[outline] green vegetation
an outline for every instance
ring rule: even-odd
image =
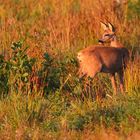
[[[46,0],[42,1],[36,0],[8,0],[0,3],[0,35],[1,39],[0,43],[1,47],[0,52],[0,133],[1,139],[88,139],[132,139],[136,140],[140,138],[140,75],[140,43],[139,39],[140,35],[139,17],[140,1],[138,0],[134,1],[130,0],[126,3],[114,3],[110,0],[103,2],[99,0],[89,0],[85,1],[77,0]],[[76,55],[79,50],[91,44],[97,44],[97,40],[101,35],[99,20],[105,21],[108,20],[114,24],[117,29],[117,34],[120,41],[129,49],[131,56],[130,62],[125,73],[125,96],[119,93],[114,97],[109,78],[106,74],[98,74],[95,78],[92,85],[92,91],[84,89],[85,81],[78,78],[78,64]]]

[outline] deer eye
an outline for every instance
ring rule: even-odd
[[[105,37],[110,36],[110,34],[105,34]]]

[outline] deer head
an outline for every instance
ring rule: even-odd
[[[101,21],[101,26],[104,30],[104,32],[101,39],[99,39],[100,44],[101,43],[110,42],[114,40],[115,39],[116,39],[115,29],[113,25],[110,23],[109,22],[106,24],[102,22]]]

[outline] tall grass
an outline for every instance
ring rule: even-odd
[[[140,127],[140,110],[139,106],[140,78],[139,74],[140,64],[140,43],[139,39],[140,35],[140,10],[139,1],[134,1],[130,0],[127,2],[121,0],[121,4],[111,0],[88,0],[84,1],[80,0],[23,0],[7,0],[0,3],[0,43],[1,47],[0,52],[0,131],[1,139],[109,139],[128,139],[138,139]],[[131,56],[130,62],[125,73],[125,88],[126,92],[124,96],[118,93],[117,97],[112,97],[112,88],[108,76],[104,74],[100,74],[95,77],[92,87],[92,92],[84,89],[84,82],[77,77],[78,65],[76,55],[79,50],[91,44],[97,44],[97,39],[101,36],[102,32],[100,28],[100,21],[109,21],[116,26],[118,39],[129,49]]]

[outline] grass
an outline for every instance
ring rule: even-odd
[[[70,138],[72,136],[75,140],[75,135],[80,135],[76,138],[83,138],[87,131],[90,135],[102,133],[111,132],[111,134],[115,133],[116,136],[126,137],[130,135],[139,130],[140,122],[139,94],[137,93],[136,95],[125,97],[121,95],[112,99],[108,98],[104,99],[101,103],[88,100],[82,101],[78,99],[76,100],[74,99],[70,100],[66,97],[59,93],[55,93],[55,95],[49,95],[46,99],[41,97],[37,94],[33,97],[20,94],[14,94],[13,94],[0,101],[0,121],[1,123],[0,128],[1,138],[5,139],[9,137],[12,139],[18,138],[19,139],[26,139],[26,137],[39,139],[43,139],[48,138],[49,134],[53,138],[64,138],[60,135],[65,135],[66,132],[66,137]]]
[[[1,139],[94,139],[113,139],[117,140],[122,139],[132,139],[136,140],[140,138],[140,89],[140,80],[139,71],[140,65],[139,61],[140,57],[139,40],[140,33],[139,20],[139,1],[129,1],[125,4],[113,4],[111,0],[106,0],[103,2],[99,0],[90,0],[86,1],[76,0],[46,0],[42,1],[36,0],[28,0],[23,1],[19,0],[8,0],[0,3],[0,35],[1,39],[0,43],[1,47],[0,52],[0,133]],[[78,65],[76,55],[79,50],[91,44],[97,44],[97,40],[102,34],[100,27],[100,21],[109,21],[114,24],[117,29],[118,39],[129,49],[131,56],[130,62],[125,73],[125,95],[118,93],[115,97],[113,95],[111,84],[107,74],[98,74],[93,81],[92,92],[84,90],[84,81],[80,81],[77,75]]]

